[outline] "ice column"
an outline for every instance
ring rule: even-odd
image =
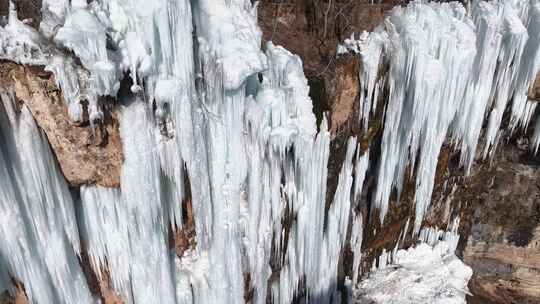
[[[161,303],[176,303],[176,291],[174,281],[173,252],[169,250],[168,237],[169,210],[162,196],[162,188],[159,153],[156,147],[154,124],[151,111],[139,96],[125,97],[121,112],[120,128],[125,158],[121,178],[121,191],[97,187],[81,188],[82,208],[81,212],[83,230],[89,245],[89,251],[94,261],[96,272],[109,268],[114,287],[131,303],[149,303],[157,301]]]
[[[415,232],[419,231],[422,219],[431,199],[438,156],[447,136],[451,135],[449,142],[457,145],[461,151],[461,161],[468,174],[475,156],[484,120],[487,116],[486,143],[483,149],[484,158],[495,151],[502,118],[509,101],[511,105],[510,128],[526,127],[536,105],[527,101],[526,93],[538,70],[540,40],[537,28],[540,21],[540,4],[535,1],[498,1],[488,2],[476,1],[468,13],[460,3],[428,3],[414,2],[405,7],[395,7],[384,24],[380,26],[372,33],[363,33],[357,41],[353,36],[340,48],[359,54],[362,60],[361,81],[361,121],[365,129],[380,95],[388,88],[388,94],[380,160],[378,164],[378,181],[373,205],[380,210],[380,220],[384,219],[392,191],[396,189],[398,199],[408,172],[416,178],[415,204],[416,208]],[[387,77],[382,75],[388,66]]]
[[[458,4],[429,4],[413,3],[404,9],[396,8],[388,19],[394,25],[388,29],[391,42],[389,80],[389,99],[386,111],[386,118],[382,142],[382,150],[378,172],[378,182],[374,200],[375,206],[380,208],[381,223],[387,211],[391,190],[395,186],[400,194],[406,167],[415,168],[415,161],[419,153],[416,185],[417,189],[415,200],[417,211],[417,220],[416,227],[420,225],[423,213],[430,201],[438,156],[448,129],[467,85],[467,77],[470,73],[475,52],[475,38],[471,22],[467,20],[464,8]]]
[[[6,267],[0,271],[0,275],[7,273],[24,284],[29,300],[41,303],[94,303],[79,263],[80,248],[77,224],[71,194],[46,140],[37,127],[27,106],[17,109],[13,92],[0,91],[0,187],[0,267]]]

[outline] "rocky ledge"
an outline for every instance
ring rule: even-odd
[[[72,186],[79,186],[85,184],[96,184],[108,187],[118,187],[120,182],[120,171],[123,159],[116,112],[112,107],[108,111],[103,124],[94,128],[87,123],[75,124],[68,117],[66,104],[60,91],[57,86],[53,75],[42,67],[36,66],[23,66],[10,62],[0,61],[0,81],[2,89],[13,91],[18,101],[27,105],[34,117],[38,125],[45,133],[57,158],[64,176]]]

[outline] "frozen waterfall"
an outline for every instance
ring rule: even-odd
[[[372,32],[348,39],[339,51],[359,54],[361,62],[358,124],[366,129],[381,98],[386,97],[380,157],[370,160],[371,147],[364,151],[357,137],[349,137],[333,197],[326,199],[331,137],[326,117],[318,127],[300,57],[271,42],[264,43],[257,22],[257,5],[248,0],[94,0],[43,0],[43,19],[38,32],[18,19],[12,2],[8,24],[0,27],[0,59],[31,65],[42,65],[53,72],[65,99],[70,119],[81,122],[86,115],[93,128],[103,120],[102,96],[116,96],[124,157],[120,189],[89,185],[70,190],[43,135],[26,106],[18,103],[12,91],[0,90],[0,293],[5,289],[13,293],[22,284],[30,301],[41,304],[74,303],[100,303],[86,281],[81,259],[83,243],[97,277],[110,276],[112,287],[126,303],[291,303],[297,299],[312,303],[340,303],[348,299],[342,283],[356,285],[361,277],[363,231],[368,223],[359,208],[368,174],[376,175],[372,206],[379,211],[383,223],[393,191],[399,196],[408,173],[416,177],[414,230],[425,244],[409,251],[398,251],[396,263],[406,264],[409,259],[429,257],[440,267],[461,266],[442,258],[430,236],[441,232],[420,229],[431,200],[438,158],[445,143],[460,151],[464,171],[469,172],[478,150],[487,158],[496,150],[504,111],[510,109],[510,128],[526,128],[536,106],[526,96],[540,66],[540,4],[539,0],[474,1],[469,11],[458,3],[429,3],[418,1],[392,10],[385,23]],[[178,256],[169,243],[169,236],[185,228],[186,200],[192,207],[196,244]],[[346,248],[352,254],[347,278],[339,277]],[[478,149],[484,121],[485,145]],[[534,136],[535,150],[540,142],[540,130]],[[455,250],[454,238],[443,243]],[[389,66],[388,74],[380,75],[382,65]]]
[[[387,212],[392,190],[396,190],[399,198],[406,177],[407,167],[416,178],[415,204],[416,208],[415,231],[419,231],[423,217],[430,203],[439,153],[446,141],[461,150],[461,162],[468,174],[475,158],[484,119],[488,120],[482,157],[493,156],[499,138],[501,121],[506,108],[511,107],[510,128],[527,127],[535,106],[527,101],[527,93],[539,69],[540,58],[539,23],[540,4],[537,0],[513,1],[473,1],[469,12],[458,2],[442,3],[431,3],[413,2],[405,8],[399,7],[394,8],[384,24],[371,33],[364,32],[356,40],[354,35],[339,48],[340,53],[349,51],[359,54],[363,66],[360,77],[362,81],[360,101],[362,109],[360,119],[365,129],[380,97],[385,90],[389,96],[385,114],[385,121],[378,172],[378,182],[373,205],[380,210],[380,218],[382,223]],[[379,69],[382,64],[390,65],[388,75],[379,78]]]

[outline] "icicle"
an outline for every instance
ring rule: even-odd
[[[368,167],[369,167],[369,149],[363,152],[362,156],[360,156],[360,146],[358,146],[357,151],[355,170],[354,190],[353,197],[353,202],[358,202],[360,198],[362,191],[363,185]]]
[[[521,18],[527,28],[528,38],[524,48],[520,67],[515,78],[515,91],[511,110],[512,114],[510,124],[511,129],[518,127],[526,129],[529,121],[533,112],[536,107],[536,103],[531,103],[527,97],[527,91],[534,83],[536,76],[540,69],[540,2],[536,0],[522,3]]]
[[[354,287],[358,281],[358,276],[361,270],[360,265],[362,254],[361,249],[363,237],[363,221],[362,214],[357,212],[354,207],[359,202],[365,177],[369,163],[369,150],[363,152],[363,153],[360,157],[360,145],[358,145],[357,150],[354,179],[353,192],[351,199],[352,205],[352,222],[350,242],[351,249],[353,253],[353,272],[352,283]]]
[[[351,192],[353,180],[352,171],[354,165],[352,160],[356,149],[356,138],[352,137],[348,140],[346,156],[339,177],[338,183],[332,204],[328,210],[327,223],[322,245],[322,259],[320,262],[320,274],[312,280],[318,283],[311,291],[314,298],[320,303],[330,303],[330,297],[336,290],[337,284],[338,264],[346,239],[350,215],[351,199]],[[307,281],[308,290],[310,290],[309,286],[311,282]]]
[[[407,218],[407,221],[403,230],[402,237],[399,243],[398,247],[403,247],[405,240],[406,240],[409,229],[410,222],[410,218]]]
[[[161,195],[161,179],[158,152],[155,148],[155,136],[151,116],[146,104],[137,97],[127,97],[122,109],[120,121],[120,128],[125,158],[122,170],[121,183],[121,196],[119,191],[97,187],[85,187],[81,189],[82,208],[81,213],[82,217],[81,224],[84,228],[84,235],[90,246],[89,252],[94,261],[94,267],[98,273],[106,267],[105,260],[110,268],[110,274],[115,288],[131,303],[143,303],[154,302],[157,298],[160,303],[176,303],[173,264],[168,244],[168,228],[169,216],[166,202]]]
[[[257,24],[256,6],[252,5],[250,1],[244,0],[201,0],[194,8],[194,16],[199,36],[205,38],[211,52],[216,54],[223,69],[223,87],[227,90],[233,90],[242,86],[248,77],[266,68],[266,58],[260,49],[262,33]]]
[[[531,149],[536,155],[538,152],[538,150],[540,146],[540,120],[539,118],[536,122],[533,135],[531,141]]]
[[[527,129],[530,121],[536,109],[538,102],[527,98],[521,98],[515,97],[513,101],[512,107],[512,111],[516,113],[511,119],[510,128],[512,132],[519,127],[525,130]]]
[[[359,55],[361,60],[361,68],[359,73],[360,83],[360,95],[359,99],[360,107],[360,115],[359,119],[362,123],[364,130],[368,129],[370,115],[376,110],[378,99],[379,91],[383,88],[382,84],[383,80],[379,78],[381,66],[384,64],[384,55],[389,42],[389,36],[382,26],[378,26],[373,33],[363,32],[357,41],[353,32],[350,38],[344,40],[344,45],[338,45],[337,55],[349,52]]]
[[[389,263],[390,254],[383,248],[383,250],[381,254],[378,259],[378,265],[377,269],[385,269]]]
[[[68,108],[68,114],[71,119],[78,122],[83,122],[83,107],[81,101],[81,92],[85,90],[84,84],[82,84],[80,79],[88,77],[87,73],[81,70],[76,67],[72,58],[66,58],[60,55],[57,55],[52,57],[45,69],[46,70],[52,72],[55,76],[56,83],[61,90]]]
[[[351,249],[353,253],[353,273],[352,282],[354,286],[358,281],[358,277],[361,273],[360,264],[362,256],[361,248],[362,244],[363,236],[363,224],[362,215],[360,214],[353,213],[353,223],[351,229],[351,236],[350,243]]]
[[[78,260],[80,248],[77,226],[72,198],[66,182],[62,176],[46,140],[37,127],[28,108],[24,106],[19,110],[15,108],[15,98],[12,92],[0,91],[0,181],[0,236],[0,254],[3,258],[0,262],[14,278],[24,283],[29,301],[43,303],[94,303]]]
[[[454,254],[458,244],[459,240],[459,236],[458,232],[460,220],[460,218],[456,216],[448,226],[447,230],[441,230],[437,228],[432,227],[428,227],[424,228],[420,231],[419,238],[420,241],[429,245],[440,252],[441,255],[450,254]]]
[[[131,261],[129,232],[130,226],[129,210],[118,189],[110,189],[97,186],[91,187],[81,187],[81,191],[80,224],[82,238],[87,242],[87,249],[92,261],[92,267],[99,276],[105,271],[109,271],[112,281],[112,287],[132,303],[133,299],[131,295],[130,270],[131,264],[137,261]]]
[[[496,84],[492,90],[490,98],[493,102],[493,106],[489,115],[488,125],[486,131],[486,138],[487,142],[484,148],[483,157],[486,158],[491,147],[494,151],[499,129],[507,103],[513,94],[521,98],[525,98],[529,86],[523,87],[526,83],[520,84],[517,83],[517,79],[522,60],[527,58],[522,55],[527,42],[530,42],[526,29],[519,18],[518,13],[508,2],[502,9],[501,28],[501,47],[498,53],[498,63],[497,70],[493,77],[493,82]],[[532,63],[529,61],[526,68]],[[516,106],[519,102],[514,103]]]
[[[379,92],[382,88],[378,78],[380,69],[384,61],[383,52],[388,41],[388,34],[379,28],[378,27],[374,33],[368,35],[367,32],[363,32],[359,41],[359,51],[361,55],[362,63],[362,68],[360,78],[362,80],[360,83],[360,93],[361,117],[363,124],[364,130],[368,129],[370,115],[376,110]]]
[[[119,78],[122,76],[114,62],[110,61],[106,46],[107,34],[105,27],[94,14],[87,9],[86,1],[80,2],[73,1],[71,10],[62,27],[58,29],[54,39],[56,43],[72,50],[81,61],[83,66],[90,72],[90,76],[88,80],[88,87],[85,98],[88,100],[88,105],[89,119],[91,124],[103,121],[103,114],[98,104],[98,97],[103,96],[115,96],[120,86]]]
[[[400,193],[404,178],[404,172],[407,165],[414,167],[415,155],[420,152],[420,162],[417,172],[417,190],[415,199],[417,212],[418,227],[431,196],[437,159],[448,129],[467,85],[467,76],[470,72],[476,48],[474,46],[475,39],[472,25],[465,17],[465,10],[458,4],[426,4],[414,3],[405,9],[395,9],[389,19],[394,25],[389,30],[388,36],[391,42],[389,81],[390,95],[386,111],[386,122],[383,135],[381,159],[379,164],[378,183],[373,205],[380,208],[381,223],[386,213],[391,190],[395,186]]]
[[[363,33],[357,41],[352,35],[340,49],[359,54],[363,64],[360,75],[361,91],[360,97],[361,123],[367,128],[370,114],[374,111],[378,96],[383,87],[388,87],[389,99],[386,106],[377,183],[373,206],[379,209],[381,223],[387,211],[391,192],[396,190],[398,199],[405,180],[406,167],[416,179],[415,203],[416,211],[414,231],[418,232],[431,199],[438,156],[449,132],[461,147],[461,162],[465,167],[466,173],[470,172],[484,118],[490,117],[486,132],[487,142],[483,152],[485,157],[494,153],[502,117],[509,101],[513,98],[510,128],[525,127],[533,112],[535,105],[526,101],[526,93],[538,70],[540,37],[537,28],[540,21],[540,6],[537,1],[502,1],[488,2],[476,1],[472,7],[472,14],[468,15],[462,5],[457,3],[432,3],[412,2],[406,8],[398,7],[394,8],[384,24],[371,33]],[[386,79],[379,76],[383,65],[390,66]]]
[[[356,148],[356,140],[351,138],[348,144],[346,159],[343,165],[333,203],[328,211],[327,230],[323,231],[325,219],[325,204],[328,154],[330,135],[328,131],[326,119],[323,119],[320,132],[314,140],[315,119],[311,111],[311,102],[308,96],[308,88],[299,59],[282,48],[269,43],[266,54],[268,58],[270,70],[263,73],[263,82],[254,102],[248,101],[247,124],[250,135],[249,148],[252,153],[248,153],[250,160],[250,170],[256,178],[250,186],[250,213],[259,214],[258,222],[267,226],[257,234],[252,233],[250,239],[260,242],[269,236],[267,231],[273,231],[275,253],[278,257],[286,252],[279,274],[279,279],[273,282],[271,288],[272,299],[276,303],[291,303],[302,279],[305,278],[306,298],[326,304],[332,293],[327,291],[337,287],[337,270],[339,257],[343,249],[350,217],[350,212],[353,176],[353,159]],[[291,212],[296,220],[289,224],[292,227],[281,227],[283,212]],[[265,271],[254,276],[257,282],[266,279],[270,273]],[[288,232],[288,239],[286,251],[281,250],[285,240],[282,233],[285,228]],[[269,180],[270,187],[261,187],[259,175],[263,181]],[[254,285],[256,293],[264,291],[267,287]],[[257,303],[265,302],[265,296],[255,296]],[[261,200],[272,207],[257,206]],[[265,259],[269,259],[270,253],[258,254]],[[257,158],[268,156],[261,164]],[[263,153],[266,144],[269,153]],[[290,152],[290,148],[294,148],[294,154]],[[270,220],[260,218],[270,216]],[[358,175],[364,169],[359,168]]]

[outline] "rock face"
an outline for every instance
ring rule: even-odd
[[[286,46],[292,52],[299,55],[303,61],[306,77],[321,77],[332,74],[333,67],[336,62],[336,46],[353,33],[360,33],[364,31],[370,31],[382,22],[388,10],[396,5],[405,3],[408,1],[393,0],[373,1],[369,0],[345,1],[299,0],[269,1],[262,0],[259,6],[259,25],[263,31],[263,40],[270,40],[277,44]]]
[[[470,286],[474,296],[470,299],[472,303],[540,303],[540,175],[538,158],[531,158],[525,139],[520,138],[503,146],[490,167],[481,168],[469,180],[469,185],[465,191],[474,196],[467,200],[472,205],[469,212],[471,231],[469,237],[463,240],[464,245],[463,256],[465,262],[475,270]]]
[[[28,106],[38,125],[45,133],[55,153],[65,177],[72,186],[78,186],[84,184],[96,184],[108,187],[118,187],[120,180],[120,171],[122,163],[122,150],[115,110],[107,111],[110,115],[104,119],[106,123],[93,129],[88,125],[74,125],[68,117],[66,104],[61,93],[55,83],[54,76],[40,67],[27,67],[8,62],[0,62],[0,81],[2,88],[14,90],[17,99]]]
[[[16,9],[19,16],[22,20],[26,20],[26,22],[34,28],[38,28],[41,20],[41,12],[42,0],[17,0],[19,1],[14,1],[17,5]],[[9,1],[8,0],[0,2],[0,16],[7,16],[8,9],[9,5]]]

